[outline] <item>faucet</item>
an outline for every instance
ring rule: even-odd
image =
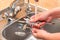
[[[14,18],[19,11],[21,11],[21,8],[19,4],[18,6],[18,4],[20,0],[15,0],[11,5],[7,11],[6,10],[4,14],[8,17],[9,20],[15,19]]]
[[[27,7],[26,11],[27,15],[31,13],[32,11],[31,6],[29,0],[28,0]]]
[[[21,8],[18,4],[20,0],[15,0],[12,5],[11,7],[13,10],[14,18],[18,12],[21,11]]]

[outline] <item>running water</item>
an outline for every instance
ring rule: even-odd
[[[38,13],[37,8],[37,4],[38,0],[34,0],[35,2],[35,15]],[[35,17],[36,19],[36,16]]]

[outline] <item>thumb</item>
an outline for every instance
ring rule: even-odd
[[[47,22],[51,22],[53,18],[51,16],[47,18]]]
[[[32,29],[32,33],[35,37],[39,36],[36,34],[40,31],[38,29],[34,28]]]
[[[40,18],[41,13],[39,13],[34,15],[30,18],[30,22],[35,22],[39,20]]]

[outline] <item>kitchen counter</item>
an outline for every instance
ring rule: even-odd
[[[11,4],[14,0],[0,0],[0,11],[10,6]]]
[[[38,0],[40,1],[36,2],[37,5],[44,8],[50,9],[58,7],[60,7],[60,0]],[[34,0],[30,0],[30,3],[35,5],[35,4]]]
[[[2,30],[8,22],[6,19],[4,19],[0,21],[0,40],[4,39],[2,37],[1,30],[2,32]]]

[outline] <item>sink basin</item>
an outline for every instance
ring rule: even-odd
[[[26,29],[25,31],[20,28],[20,23],[16,22],[15,23],[11,25],[5,29],[4,29],[2,33],[3,37],[7,39],[8,40],[23,40],[28,39],[28,36],[29,38],[32,34],[31,35],[31,30],[30,29]],[[53,33],[60,32],[60,19],[57,19],[53,21],[55,24],[47,24],[43,27],[44,29],[45,30],[51,33]],[[26,35],[21,34],[24,36],[16,35],[15,32],[24,32],[25,34]]]
[[[46,24],[43,28],[47,31],[51,33],[53,33],[60,32],[60,19],[55,19],[51,22],[54,24]]]
[[[23,40],[27,38],[31,33],[30,34],[30,29],[26,29],[24,32],[22,29],[20,29],[19,23],[15,22],[17,23],[15,23],[8,27],[3,31],[3,36],[8,40]],[[20,36],[15,34],[15,32],[22,32],[26,33],[24,36]]]
[[[7,27],[2,31],[2,35],[5,39],[10,40],[37,40],[31,33],[31,28],[28,28],[24,30],[22,30],[24,24],[18,23],[20,22],[16,22],[11,25]],[[51,22],[55,24],[50,24],[52,23],[48,24],[50,23],[46,24],[43,28],[45,28],[43,29],[51,33],[53,33],[60,32],[60,19],[55,19]],[[35,14],[34,13],[33,11],[33,13],[28,15],[30,17]],[[20,18],[20,20],[21,20],[21,19]],[[22,20],[23,20],[23,19],[22,18]],[[31,39],[31,37],[32,37],[32,38]]]
[[[7,27],[3,30],[2,35],[5,39],[10,40],[37,40],[31,33],[31,29],[29,28],[25,29],[27,30],[22,30],[21,24],[18,22],[16,22],[11,25]],[[60,32],[60,19],[54,19],[52,22],[56,24],[47,24],[43,27],[44,29],[45,30],[51,33],[53,33]],[[30,14],[29,16],[31,16]],[[34,15],[34,14],[33,13],[33,15]],[[31,37],[32,37],[32,38],[31,39]]]

